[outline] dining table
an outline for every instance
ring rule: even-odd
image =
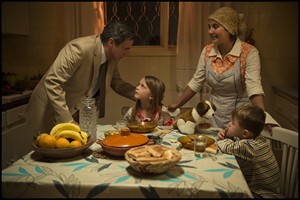
[[[161,174],[144,174],[134,170],[124,157],[105,156],[100,145],[96,142],[91,145],[86,151],[76,157],[65,159],[54,159],[44,158],[35,151],[31,151],[16,161],[6,168],[2,170],[2,197],[7,198],[253,198],[252,194],[249,188],[241,170],[234,156],[220,152],[216,153],[207,153],[207,157],[195,157],[193,150],[183,148],[178,141],[178,138],[186,135],[181,133],[177,130],[169,127],[170,131],[163,138],[161,145],[174,148],[180,152],[182,156],[181,160],[173,167],[166,172]],[[104,139],[104,132],[116,129],[116,125],[97,125],[97,140]],[[217,138],[217,129],[211,128],[211,131],[201,133],[213,138]],[[155,131],[166,128],[158,126],[153,132],[139,134],[153,135]],[[103,156],[95,156],[95,152]]]

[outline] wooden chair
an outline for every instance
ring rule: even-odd
[[[262,135],[268,139],[273,150],[274,154],[277,159],[280,169],[280,193],[287,198],[298,198],[298,140],[298,132],[297,132],[280,127],[272,127],[273,135],[274,136],[270,136],[268,130],[263,130]]]

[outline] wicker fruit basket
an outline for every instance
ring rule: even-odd
[[[173,148],[168,147],[161,145],[143,145],[145,146],[136,147],[129,150],[125,153],[125,158],[130,165],[133,169],[144,174],[160,174],[166,172],[170,169],[174,167],[176,163],[180,161],[182,156],[181,153]]]

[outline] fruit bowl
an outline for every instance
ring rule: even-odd
[[[73,148],[52,149],[47,149],[38,147],[35,139],[32,143],[32,149],[36,152],[41,155],[45,158],[57,159],[61,159],[72,158],[80,155],[89,147],[94,143],[93,139],[90,135],[86,144],[79,147]]]

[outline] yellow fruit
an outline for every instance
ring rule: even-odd
[[[193,139],[188,136],[182,136],[178,138],[178,140],[182,145],[184,148],[190,149],[194,149],[194,144]]]
[[[70,144],[69,148],[70,147],[74,147],[74,148],[82,146],[82,143],[81,142],[77,140],[73,140]]]
[[[192,139],[186,136],[182,136],[178,138],[178,141],[183,144],[184,144],[192,142]]]
[[[65,148],[69,148],[70,144],[70,142],[65,138],[58,138],[56,142],[56,148],[58,149]]]
[[[37,143],[43,136],[48,135],[50,135],[46,133],[42,133],[40,134],[39,134],[36,140],[37,140]]]
[[[42,133],[44,134],[40,134],[37,139],[37,145],[42,148],[51,149],[55,149],[56,145],[56,141],[55,137],[46,133]]]

